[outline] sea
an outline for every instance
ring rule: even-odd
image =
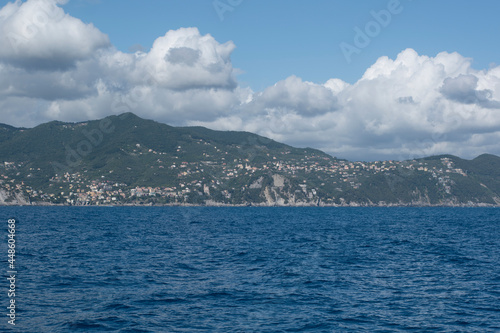
[[[0,248],[0,271],[3,275],[0,296],[0,331],[7,332],[346,332],[500,332],[500,208],[395,208],[257,207],[0,207],[0,218],[4,219]],[[8,236],[8,218],[15,218],[15,297],[9,297]],[[15,325],[9,323],[9,301],[15,298]]]

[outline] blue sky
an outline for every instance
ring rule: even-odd
[[[163,35],[169,30],[184,27],[198,27],[202,34],[212,34],[219,43],[231,40],[238,46],[232,55],[233,66],[245,72],[239,78],[240,82],[248,84],[255,90],[260,90],[291,75],[296,75],[307,81],[324,82],[333,77],[352,83],[356,82],[368,67],[382,56],[394,57],[405,48],[413,48],[420,54],[433,56],[443,51],[454,52],[474,59],[474,67],[478,69],[488,68],[492,63],[496,63],[500,54],[500,22],[498,15],[500,8],[500,1],[430,0],[400,0],[402,12],[393,16],[390,24],[358,55],[354,55],[350,65],[346,62],[338,44],[343,42],[352,43],[355,34],[354,27],[364,28],[373,18],[369,12],[386,9],[389,1],[385,0],[356,1],[320,0],[316,1],[278,0],[271,1],[255,0],[234,0],[233,10],[224,12],[222,22],[214,7],[213,1],[203,0],[135,1],[112,0],[71,0],[63,9],[86,22],[91,22],[109,36],[113,45],[125,52],[138,43],[148,50],[156,38]],[[229,5],[227,0],[220,1]]]
[[[491,0],[478,1],[448,0],[339,0],[335,1],[275,0],[142,0],[19,0],[0,2],[0,123],[29,127],[52,120],[83,121],[129,111],[146,118],[177,126],[205,126],[212,129],[249,131],[298,147],[314,147],[338,157],[357,160],[400,159],[451,153],[468,159],[484,153],[500,154],[500,19],[500,2]]]

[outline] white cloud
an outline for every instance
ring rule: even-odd
[[[400,53],[395,60],[383,56],[368,69],[359,81],[350,85],[338,79],[331,79],[323,85],[303,82],[295,77],[291,77],[259,93],[254,94],[252,101],[242,106],[239,116],[241,121],[218,119],[212,122],[199,123],[218,128],[229,129],[231,123],[241,129],[252,131],[295,145],[319,148],[337,156],[358,159],[394,158],[403,159],[442,153],[455,153],[465,157],[474,157],[486,151],[500,155],[500,147],[488,139],[500,136],[500,111],[496,109],[500,88],[500,66],[483,72],[471,68],[471,60],[456,53],[441,53],[434,57],[418,55],[413,49],[407,49]],[[325,88],[331,91],[330,95],[322,93]]]
[[[0,10],[0,45],[8,45],[0,49],[0,122],[20,126],[32,126],[49,120],[78,121],[131,111],[141,116],[176,125],[202,125],[218,129],[251,131],[292,145],[314,147],[343,158],[360,159],[410,158],[432,154],[451,153],[468,158],[486,152],[500,154],[498,143],[500,134],[500,67],[480,71],[471,67],[472,60],[457,53],[441,53],[433,57],[418,54],[412,49],[403,50],[395,59],[381,57],[367,70],[358,82],[351,85],[335,77],[322,84],[304,81],[296,76],[291,76],[259,92],[238,86],[235,69],[230,60],[235,46],[232,42],[220,43],[210,35],[202,35],[195,27],[169,31],[154,42],[151,50],[122,53],[110,45],[107,36],[94,27],[64,13],[57,0],[27,0],[8,4]],[[12,35],[27,37],[19,44],[10,44]]]
[[[183,90],[197,88],[231,89],[236,87],[236,82],[233,72],[230,56],[235,47],[231,41],[221,45],[210,35],[201,36],[197,28],[180,28],[182,29],[168,31],[165,36],[159,38],[155,41],[151,50],[137,61],[138,74],[142,75],[148,71],[158,84],[165,88]]]
[[[489,89],[477,90],[479,78],[473,75],[466,75],[462,74],[455,78],[446,78],[442,87],[441,88],[441,93],[450,100],[465,104],[476,104],[486,108],[495,108],[500,109],[500,102],[492,99],[493,92]]]
[[[178,125],[182,125],[191,120],[208,120],[227,115],[243,99],[247,99],[252,92],[238,87],[230,57],[235,47],[232,42],[221,44],[209,35],[201,35],[197,28],[185,28],[169,31],[163,37],[159,37],[148,52],[123,53],[110,46],[107,36],[94,27],[64,13],[57,0],[27,0],[8,4],[0,10],[0,43],[9,47],[0,49],[0,104],[9,105],[9,110],[1,110],[1,121],[19,126],[32,126],[42,122],[55,119],[67,121],[77,121],[107,116],[111,113],[134,112],[143,117],[148,117]],[[22,37],[19,44],[11,43],[12,36]],[[29,35],[30,29],[35,29],[36,34]],[[30,114],[29,121],[23,114]]]
[[[261,93],[256,93],[251,104],[253,108],[259,110],[263,109],[274,110],[281,110],[290,113],[297,113],[307,117],[310,116],[316,116],[327,112],[334,111],[336,107],[337,100],[333,91],[322,85],[315,84],[310,82],[304,82],[299,78],[295,76],[290,77],[277,83],[273,86],[266,89]]]
[[[46,69],[44,70],[65,69],[75,65],[76,61],[89,57],[98,49],[109,46],[109,38],[91,24],[85,24],[80,20],[65,14],[62,8],[57,6],[64,1],[58,0],[31,0],[24,2],[18,0],[13,3],[9,3],[0,10],[0,46],[0,61],[19,67],[33,70]]]

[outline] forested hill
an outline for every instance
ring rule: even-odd
[[[0,204],[66,204],[70,205],[175,204],[298,205],[500,205],[500,157],[492,155],[482,155],[472,160],[466,160],[450,155],[437,156],[407,161],[352,162],[335,158],[318,150],[309,148],[295,148],[249,132],[215,131],[200,127],[174,127],[138,117],[131,112],[98,120],[77,123],[51,122],[29,129],[0,124]]]

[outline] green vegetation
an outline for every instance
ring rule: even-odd
[[[31,129],[19,128],[0,124],[0,204],[16,203],[53,203],[78,205],[111,204],[187,204],[344,205],[500,205],[500,156],[482,155],[472,160],[466,160],[450,155],[444,155],[408,161],[351,162],[337,159],[318,150],[307,148],[295,148],[252,133],[215,131],[200,127],[173,127],[150,120],[144,120],[131,113],[98,120],[76,123],[50,122]]]

